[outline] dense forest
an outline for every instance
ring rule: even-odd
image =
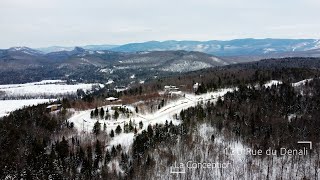
[[[288,82],[293,82],[320,75],[319,66],[320,58],[283,58],[281,59],[269,59],[256,62],[244,63],[206,69],[171,76],[161,77],[155,80],[151,80],[145,87],[146,90],[152,91],[156,91],[163,88],[166,85],[175,85],[183,90],[192,91],[194,83],[198,83],[202,84],[202,88],[205,89],[212,90],[223,87],[238,86],[242,84],[250,84],[259,83],[261,84],[269,80],[275,79]]]
[[[318,105],[320,101],[319,97],[320,79],[315,79],[298,88],[285,83],[277,86],[276,85],[269,87],[240,86],[238,91],[228,93],[223,97],[218,99],[216,103],[209,102],[181,111],[180,116],[182,122],[181,126],[171,129],[167,125],[162,128],[156,126],[155,130],[160,135],[150,135],[149,130],[144,134],[140,134],[136,139],[133,148],[133,156],[137,154],[144,160],[138,160],[146,163],[139,166],[134,166],[135,177],[146,179],[158,176],[162,178],[167,178],[172,177],[185,179],[218,178],[229,178],[290,179],[294,178],[311,179],[318,179],[320,165],[319,157],[320,153],[318,144],[320,141],[319,118],[319,112]],[[208,170],[190,170],[180,176],[175,175],[169,176],[168,169],[159,168],[162,166],[168,167],[178,160],[187,161],[191,159],[195,159],[199,162],[209,160],[233,161],[233,169],[215,173]],[[230,160],[219,145],[214,143],[218,139],[228,142],[242,142],[247,147],[254,149],[259,149],[266,150],[270,148],[277,150],[274,157],[264,155],[253,160],[247,157],[245,162],[237,164],[235,160]],[[313,141],[313,147],[314,151],[309,155],[305,157],[298,156],[280,157],[280,148],[298,148],[297,141],[304,141]],[[201,124],[205,125],[207,129],[214,129],[204,137],[199,134],[204,132],[198,132]],[[247,161],[252,163],[246,165],[247,172],[240,167]],[[278,171],[269,171],[270,168],[281,169]],[[146,174],[143,169],[152,168]],[[309,168],[304,167],[306,163],[310,164]],[[264,169],[268,169],[268,172],[260,172]],[[148,165],[150,161],[155,164]],[[224,158],[219,160],[220,156]]]

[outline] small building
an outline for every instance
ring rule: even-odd
[[[170,86],[164,86],[164,94],[169,95],[180,95],[181,93],[180,89],[178,87],[169,85]]]
[[[198,89],[200,85],[198,82],[193,85],[193,90],[196,92]]]
[[[47,105],[46,110],[49,112],[53,112],[54,111],[61,110],[62,106],[61,104],[53,104],[48,106]]]
[[[179,90],[180,89],[175,86],[168,85],[170,86],[164,86],[164,88],[165,92],[169,92],[167,93],[172,92],[178,92]]]
[[[106,100],[111,102],[116,101],[119,99],[114,97],[113,97],[110,97],[106,98]]]
[[[118,92],[122,92],[128,89],[127,87],[122,86],[118,86],[113,89]]]

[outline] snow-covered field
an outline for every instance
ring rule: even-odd
[[[17,109],[25,107],[23,106],[36,105],[42,103],[49,102],[55,99],[48,99],[42,97],[53,96],[58,96],[62,95],[75,94],[79,88],[80,89],[87,91],[91,90],[93,85],[97,85],[103,88],[104,84],[66,84],[66,81],[62,80],[44,80],[39,82],[34,82],[22,84],[12,84],[0,85],[0,93],[8,97],[18,97],[25,96],[36,97],[33,99],[9,100],[0,100],[0,117],[7,115],[12,111]]]
[[[55,101],[55,99],[29,99],[27,100],[0,100],[0,117],[6,116],[7,115],[12,111],[22,108],[25,106],[30,106],[39,104],[48,102]]]
[[[36,82],[21,84],[16,84],[0,85],[0,91],[2,91],[8,96],[32,96],[53,95],[59,95],[74,94],[76,93],[78,89],[83,89],[84,91],[91,90],[93,85],[96,85],[94,84],[74,84],[68,85],[65,81],[61,80],[43,80],[45,81]],[[99,84],[100,87],[103,87],[105,85]]]

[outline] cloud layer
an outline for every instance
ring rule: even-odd
[[[244,0],[133,0],[20,0],[1,0],[0,5],[0,29],[1,35],[0,48],[6,48],[12,46],[22,46],[39,47],[55,45],[62,45],[67,46],[93,44],[119,44],[131,42],[139,42],[153,40],[167,40],[171,39],[182,40],[202,40],[243,38],[247,37],[260,38],[272,37],[277,38],[320,38],[320,26],[316,19],[320,16],[320,2],[315,0]]]

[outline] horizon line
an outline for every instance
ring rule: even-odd
[[[160,43],[172,41],[179,42],[202,42],[219,41],[224,42],[238,40],[251,40],[249,39],[256,40],[320,40],[320,38],[267,38],[269,37],[263,38],[254,38],[246,37],[248,38],[243,38],[225,39],[221,40],[217,39],[203,40],[187,40],[189,39],[181,40],[172,39],[164,40],[154,40],[140,41],[134,42],[134,41],[126,43],[107,43],[95,44],[91,43],[80,45],[55,45],[39,46],[37,47],[24,45],[12,46],[8,46],[5,48],[1,47],[0,49],[8,49],[18,47],[27,47],[33,49],[41,49],[53,47],[73,48],[75,47],[94,46],[121,46],[129,44],[139,44],[151,42],[158,42]]]

